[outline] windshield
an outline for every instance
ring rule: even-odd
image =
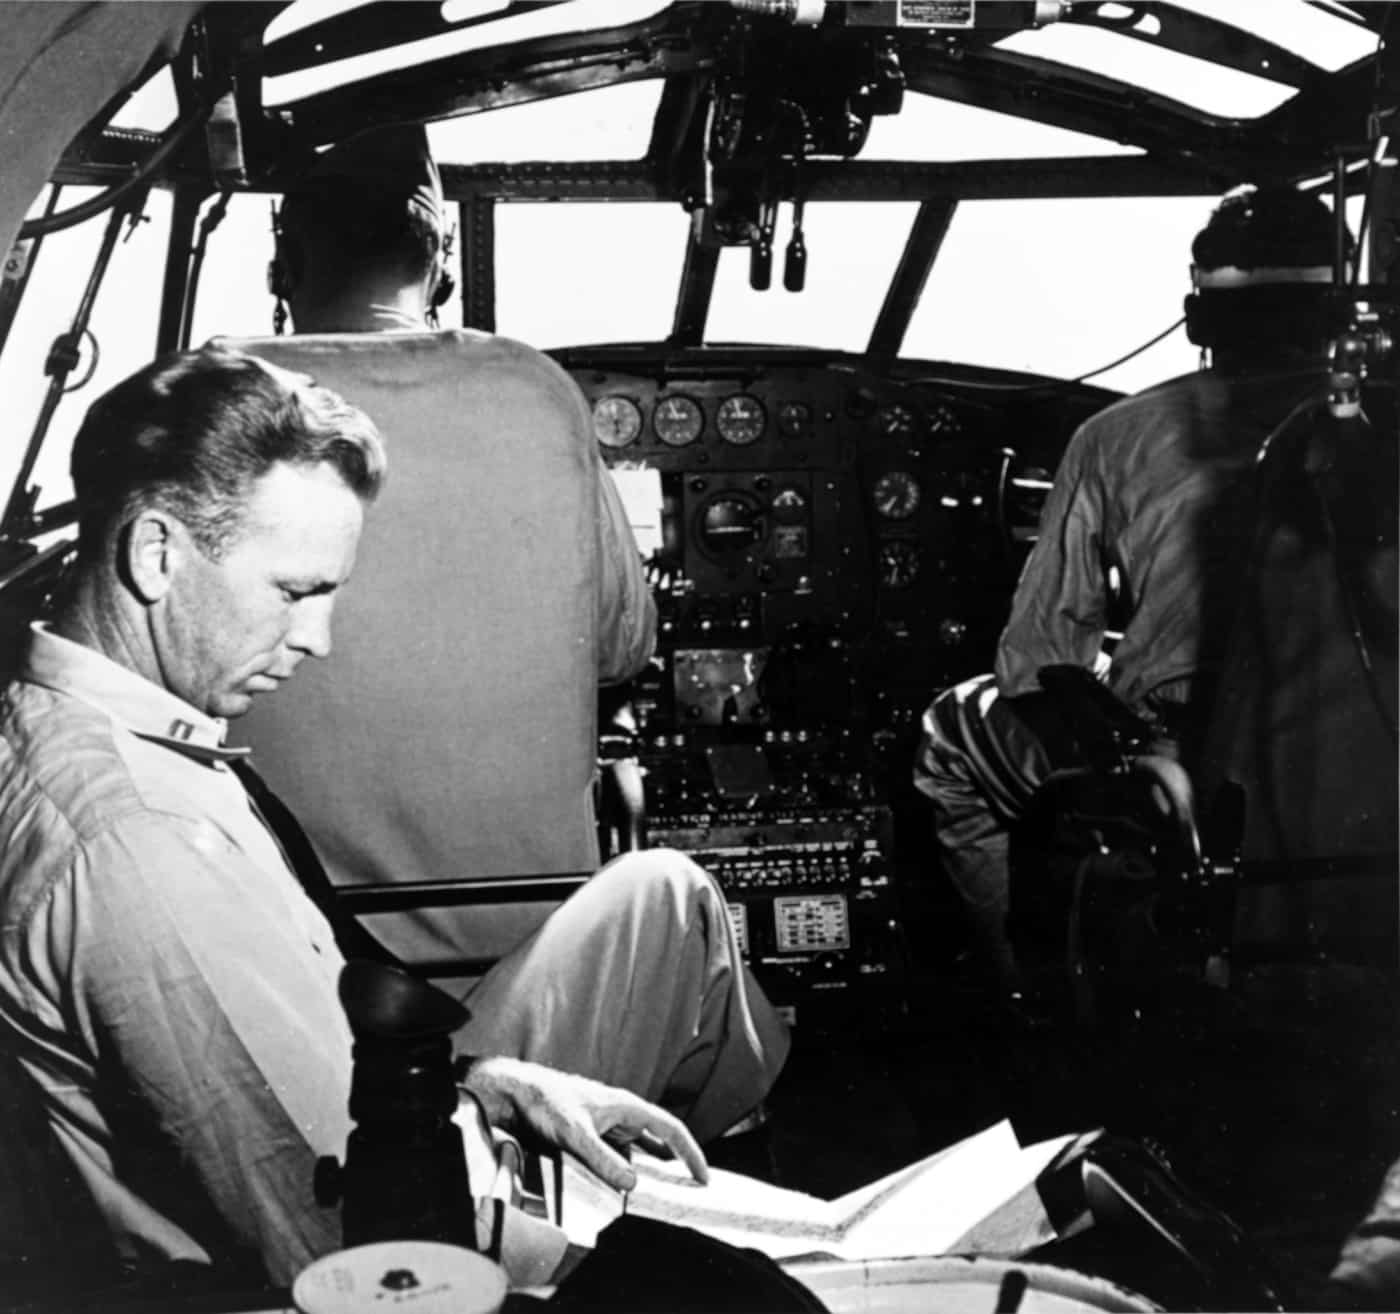
[[[778,201],[770,287],[753,289],[749,246],[719,248],[694,340],[865,352],[885,307],[922,199],[959,198],[897,347],[903,357],[1094,381],[1127,392],[1193,367],[1198,356],[1179,326],[1190,244],[1218,193],[1103,196],[1093,170],[1153,166],[1155,151],[1131,143],[1130,115],[1020,117],[1015,96],[989,109],[917,76],[916,48],[909,46],[910,80],[897,113],[875,115],[858,159],[879,198],[854,184],[806,201],[802,209],[806,286],[798,293],[783,286],[796,213],[791,189]],[[446,174],[493,201],[494,329],[544,348],[666,340],[677,330],[695,198],[656,199],[648,174],[664,139],[665,79],[643,77],[432,121],[429,137]],[[1122,99],[1122,88],[1200,114],[1228,115],[1241,125],[1285,102],[1310,76],[1346,69],[1376,50],[1376,31],[1305,0],[1185,0],[1156,10],[1104,3],[1094,13],[1114,26],[1059,23],[1006,35],[987,46],[1034,90],[1045,67],[1059,68],[1076,94]],[[134,234],[119,244],[91,325],[98,353],[87,342],[35,473],[42,505],[67,496],[66,441],[100,389],[150,356],[170,212],[169,194],[157,187]],[[48,383],[42,370],[49,343],[67,326],[101,234],[100,219],[52,237],[44,250],[0,368],[8,398],[5,478],[16,468]],[[189,331],[190,340],[268,333],[273,317],[263,274],[272,251],[269,195],[237,192],[208,244]],[[511,13],[500,26],[487,16],[439,39],[456,49],[483,49],[545,19],[566,29],[643,18],[666,8],[652,0],[619,6],[582,2]],[[163,69],[119,111],[117,128],[159,131],[176,113],[173,80]],[[429,53],[410,44],[322,67],[315,79],[328,85],[411,64]],[[305,0],[283,11],[272,27],[289,33],[351,6],[340,0]],[[513,179],[588,179],[560,201],[543,185],[512,192]],[[445,327],[462,323],[463,303],[455,298],[441,313]],[[306,94],[283,84],[269,104]],[[1239,40],[1273,42],[1241,57]],[[1355,232],[1362,203],[1355,195],[1349,217]],[[65,206],[91,194],[70,186]],[[904,191],[894,179],[920,168]],[[1209,61],[1184,52],[1194,42]]]

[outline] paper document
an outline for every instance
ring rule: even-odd
[[[616,486],[628,521],[642,556],[647,559],[663,547],[662,515],[663,500],[660,471],[654,468],[611,467],[606,471]]]
[[[726,1171],[713,1169],[707,1186],[696,1183],[681,1164],[634,1152],[637,1186],[625,1200],[625,1212],[691,1227],[727,1242],[760,1250],[774,1258],[817,1252],[851,1260],[936,1255],[952,1251],[987,1218],[1019,1196],[1072,1137],[1066,1136],[1023,1149],[1008,1122],[1003,1122],[864,1187],[829,1201]],[[624,1199],[574,1160],[566,1158],[561,1226],[575,1244],[593,1246],[598,1232],[624,1211]],[[1041,1210],[1036,1239],[1050,1240],[1049,1223]],[[550,1217],[556,1217],[557,1201],[550,1199]]]

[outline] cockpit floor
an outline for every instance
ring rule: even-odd
[[[915,982],[909,1011],[823,1027],[820,1020],[796,1027],[793,1057],[772,1098],[774,1162],[784,1185],[825,1197],[838,1195],[1007,1116],[1024,1142],[1093,1126],[1154,1143],[1187,1186],[1232,1217],[1303,1290],[1326,1274],[1344,1237],[1369,1206],[1388,1166],[1400,1153],[1400,989],[1394,972],[1335,963],[1259,966],[1238,974],[1230,991],[1201,989],[1142,1014],[1106,1036],[1009,1017],[955,972]]]

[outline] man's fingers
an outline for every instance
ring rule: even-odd
[[[653,1138],[661,1143],[684,1162],[694,1178],[702,1184],[709,1180],[708,1166],[703,1152],[687,1128],[676,1118],[653,1105],[640,1102],[637,1108],[626,1110],[624,1115],[634,1134],[640,1137]]]
[[[631,1191],[636,1186],[636,1173],[622,1155],[608,1145],[591,1127],[572,1122],[567,1125],[564,1136],[565,1148],[613,1189],[623,1192]]]
[[[659,1159],[668,1160],[674,1159],[675,1155],[671,1148],[660,1139],[650,1132],[642,1131],[637,1136],[636,1143],[640,1146],[649,1154]]]

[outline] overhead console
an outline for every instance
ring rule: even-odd
[[[1100,392],[1009,392],[941,371],[937,380],[873,372],[856,358],[758,349],[668,350],[660,346],[558,352],[589,401],[602,457],[621,482],[648,559],[660,617],[657,664],[636,689],[652,840],[698,854],[725,885],[745,947],[780,996],[868,983],[891,973],[892,801],[906,779],[919,713],[938,689],[987,667],[1054,462],[1074,425],[1107,398]]]

